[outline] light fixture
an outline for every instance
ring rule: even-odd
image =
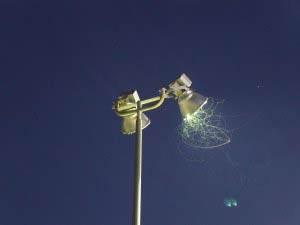
[[[166,98],[173,98],[178,100],[180,111],[184,119],[188,119],[192,118],[192,114],[204,106],[207,102],[207,98],[195,92],[190,89],[192,82],[185,74],[183,74],[170,84],[168,89],[164,88],[160,88],[160,96],[142,100],[141,101],[136,90],[131,92],[121,94],[113,105],[113,109],[117,115],[123,118],[122,125],[122,133],[127,134],[136,133],[135,157],[134,164],[134,181],[133,204],[132,225],[140,225],[141,209],[141,189],[142,167],[142,129],[147,127],[151,122],[143,112],[148,111],[158,108],[163,103]]]
[[[207,102],[207,97],[205,97],[195,92],[190,89],[192,82],[185,74],[180,75],[176,80],[169,84],[170,89],[168,90],[171,96],[172,96],[179,101],[178,102],[181,114],[184,119],[188,119],[192,117],[192,114],[196,112],[197,110],[202,108]]]
[[[186,118],[189,119],[197,110],[202,108],[207,102],[207,97],[205,97],[191,90],[187,90],[189,91],[186,91],[178,97],[178,102],[181,114],[184,119]]]
[[[113,108],[117,108],[122,111],[124,111],[124,110],[128,112],[128,115],[123,117],[122,126],[121,125],[121,130],[123,134],[132,134],[136,132],[136,126],[137,114],[135,110],[136,110],[137,106],[136,106],[138,101],[140,101],[139,95],[138,95],[137,91],[133,91],[129,92],[123,93],[118,97],[118,101],[114,102]],[[142,122],[142,129],[146,128],[151,122],[149,118],[148,118],[143,112],[141,116]],[[132,112],[132,113],[129,112],[133,111]]]
[[[137,115],[135,112],[135,114],[128,116],[127,116],[123,118],[121,130],[123,134],[134,134],[136,131],[136,125]],[[142,129],[146,128],[150,123],[151,123],[149,118],[143,113],[142,114]]]

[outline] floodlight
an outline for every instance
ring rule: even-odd
[[[181,113],[183,118],[186,119],[190,118],[194,112],[195,113],[198,109],[201,109],[207,102],[208,98],[195,92],[191,90],[188,90],[182,93],[178,98],[178,102],[180,110]]]
[[[140,101],[139,95],[138,95],[137,91],[132,91],[124,93],[123,93],[118,97],[118,101],[114,102],[113,108],[116,109],[117,107],[120,112],[125,111],[130,112],[136,110],[137,106],[137,102]],[[128,113],[128,115],[124,116],[123,117],[123,118],[121,130],[123,134],[132,134],[136,132],[136,126],[137,114],[136,112]],[[146,128],[150,123],[150,120],[143,112],[141,116],[142,124],[142,129]]]
[[[169,88],[168,93],[169,97],[173,97],[178,100],[179,107],[183,118],[187,119],[191,118],[192,114],[204,106],[207,102],[207,98],[191,90],[190,87],[192,85],[192,81],[190,80],[186,74],[183,74],[177,78],[172,82],[169,84]]]
[[[137,115],[136,113],[134,114],[129,116],[123,117],[122,126],[121,130],[123,134],[132,134],[136,132],[136,125]],[[142,114],[142,129],[146,128],[151,122],[149,118],[143,113]]]

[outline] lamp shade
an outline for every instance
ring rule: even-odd
[[[197,93],[192,91],[193,90],[189,90],[187,91],[186,91],[178,97],[178,102],[181,114],[184,119],[196,112],[196,111],[204,106],[207,102],[207,97],[205,97]]]
[[[136,126],[137,114],[135,114],[133,115],[124,117],[122,122],[122,126],[121,130],[123,134],[132,134],[136,132]],[[150,123],[151,122],[149,118],[143,113],[142,114],[142,129],[146,128]]]

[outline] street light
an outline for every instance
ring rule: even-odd
[[[140,225],[141,211],[141,187],[142,165],[142,129],[146,128],[150,124],[150,120],[148,118],[143,112],[152,110],[159,107],[163,103],[166,98],[172,98],[177,99],[183,119],[190,119],[196,111],[204,106],[207,102],[207,98],[197,93],[190,89],[192,82],[185,74],[183,74],[175,80],[169,84],[169,89],[163,88],[160,91],[160,96],[159,96],[144,100],[140,100],[137,91],[134,91],[120,94],[117,101],[113,103],[113,109],[117,115],[123,118],[122,127],[121,131],[125,134],[131,134],[136,133],[135,155],[134,164],[134,181],[133,206],[132,225]],[[147,104],[154,103],[151,105]]]

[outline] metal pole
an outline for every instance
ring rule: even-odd
[[[141,101],[137,101],[137,110],[136,131],[136,138],[134,166],[134,182],[133,203],[133,210],[132,221],[132,225],[140,225],[141,211],[141,188],[142,168],[142,113],[141,108],[142,110],[142,105]]]

